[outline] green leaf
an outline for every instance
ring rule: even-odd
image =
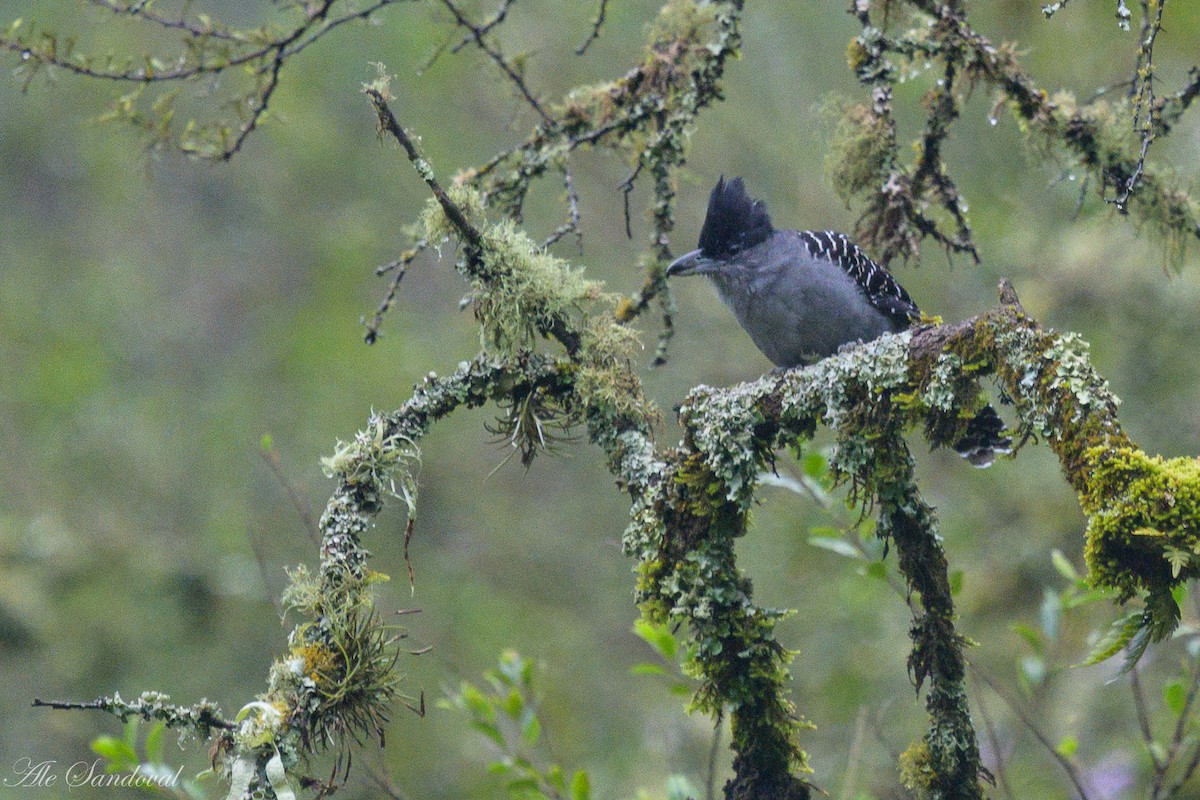
[[[515,651],[508,650],[502,653],[498,666],[500,675],[504,677],[504,682],[509,685],[529,685],[531,674],[531,663],[526,660]]]
[[[957,596],[962,590],[964,583],[964,570],[955,570],[950,573],[949,578],[950,588],[952,596]]]
[[[1028,625],[1021,623],[1013,623],[1010,629],[1026,641],[1036,654],[1040,654],[1044,652],[1045,643],[1044,638],[1042,633]]]
[[[579,770],[574,773],[571,783],[570,790],[570,795],[571,800],[590,800],[591,796],[591,790],[590,779],[588,775],[585,771]]]
[[[91,744],[91,750],[107,760],[106,771],[111,772],[123,772],[131,769],[139,763],[139,759],[135,750],[127,741],[106,735],[95,738]]]
[[[852,544],[839,537],[816,535],[811,535],[808,539],[809,544],[835,553],[850,558],[862,561],[863,557],[856,547]]]
[[[454,699],[460,702],[461,706],[479,721],[491,723],[495,721],[495,709],[484,694],[474,685],[467,683],[463,683],[459,694]]]
[[[1155,627],[1151,624],[1144,624],[1136,631],[1127,648],[1125,658],[1119,671],[1108,683],[1111,683],[1131,671],[1144,654],[1149,645],[1154,639]]]
[[[808,451],[804,456],[801,462],[801,466],[805,474],[812,478],[823,481],[826,477],[828,473],[828,460],[821,452]]]
[[[532,747],[536,744],[540,737],[541,731],[541,727],[540,722],[536,714],[529,714],[522,726],[522,738],[527,746]]]
[[[883,561],[872,561],[866,565],[864,572],[866,576],[886,581],[888,574],[888,567]]]
[[[139,721],[137,717],[132,717],[124,722],[124,741],[136,752],[138,737]]]
[[[525,699],[518,690],[514,688],[500,702],[501,709],[510,717],[514,719],[519,718],[522,714],[525,708]]]
[[[1073,736],[1068,735],[1061,740],[1055,749],[1060,754],[1065,757],[1069,758],[1074,755],[1078,747],[1078,740]]]
[[[667,670],[661,664],[647,663],[643,663],[632,666],[630,670],[631,674],[636,675],[648,675],[669,678],[670,676]]]
[[[262,437],[260,443],[263,450],[268,452],[272,450],[273,444],[272,434],[266,433]]]
[[[1054,549],[1051,554],[1052,563],[1057,572],[1066,579],[1073,582],[1077,582],[1081,580],[1078,572],[1068,558],[1059,549]]]
[[[653,648],[663,658],[669,662],[674,662],[678,653],[679,643],[666,624],[661,625],[642,619],[637,619],[634,624],[633,632]]]
[[[1172,578],[1178,578],[1183,569],[1188,565],[1193,555],[1189,551],[1167,545],[1164,549],[1163,555],[1171,566]]]
[[[537,781],[533,778],[520,778],[509,782],[505,787],[509,797],[515,800],[530,800],[546,797],[539,790]]]
[[[162,763],[162,746],[163,736],[166,729],[165,722],[160,721],[151,728],[146,737],[145,748],[147,760],[153,763]]]
[[[1163,688],[1163,696],[1165,704],[1172,714],[1178,717],[1183,713],[1187,700],[1187,689],[1184,681],[1177,679],[1166,682]]]
[[[1075,666],[1088,666],[1100,663],[1114,656],[1127,646],[1138,632],[1143,629],[1142,612],[1133,612],[1114,621],[1096,643],[1089,654],[1081,664]]]
[[[1069,611],[1080,606],[1108,599],[1109,593],[1107,590],[1095,588],[1082,591],[1069,591],[1063,596],[1062,605],[1064,611]]]
[[[472,723],[472,727],[482,734],[502,749],[505,747],[503,736],[497,727],[493,724],[477,720]]]

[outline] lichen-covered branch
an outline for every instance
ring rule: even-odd
[[[135,85],[133,90],[117,97],[103,119],[124,121],[148,135],[156,146],[166,146],[208,159],[227,160],[235,156],[264,119],[271,99],[278,87],[285,62],[345,24],[365,20],[401,0],[374,0],[362,7],[340,0],[316,0],[310,3],[293,0],[276,4],[281,25],[266,23],[256,28],[229,27],[202,13],[191,14],[187,3],[177,15],[162,14],[153,3],[92,0],[94,5],[139,30],[152,34],[159,31],[175,32],[180,38],[178,53],[146,53],[121,58],[86,52],[73,37],[33,27],[20,18],[0,29],[0,49],[18,54],[26,88],[42,69],[55,68],[93,80]],[[235,115],[206,121],[178,114],[176,104],[183,86],[197,87],[217,76],[228,76],[233,83],[246,82],[236,102],[230,103]]]
[[[1015,408],[1020,441],[1048,442],[1089,518],[1086,551],[1092,581],[1145,604],[1128,638],[1144,643],[1170,633],[1178,615],[1170,589],[1200,572],[1200,467],[1193,458],[1165,461],[1140,452],[1119,427],[1116,399],[1095,371],[1078,336],[1045,330],[1026,316],[1009,287],[998,308],[962,323],[914,329],[846,350],[820,363],[726,389],[696,388],[681,407],[682,441],[670,449],[655,443],[657,415],[632,364],[637,335],[627,324],[658,302],[665,324],[655,360],[661,360],[672,323],[662,264],[670,257],[675,175],[698,112],[718,99],[724,67],[738,49],[741,1],[667,4],[640,62],[615,81],[576,89],[556,103],[543,100],[489,38],[508,16],[509,0],[486,23],[473,23],[447,0],[458,27],[513,82],[540,120],[524,142],[450,181],[441,181],[393,112],[386,74],[366,88],[382,132],[398,143],[431,193],[411,249],[397,258],[392,287],[367,335],[374,339],[405,267],[419,252],[448,241],[458,244],[456,268],[470,286],[484,352],[446,378],[429,377],[400,410],[371,416],[365,429],[324,462],[337,487],[322,516],[319,568],[295,571],[284,599],[300,616],[261,696],[230,720],[164,704],[149,713],[218,735],[217,760],[232,784],[231,798],[287,794],[290,778],[311,753],[376,737],[396,701],[422,706],[399,695],[394,668],[396,633],[375,614],[369,587],[384,577],[369,568],[363,539],[386,500],[398,497],[415,515],[418,442],[433,423],[460,408],[493,403],[502,411],[498,426],[529,463],[562,430],[583,425],[633,505],[623,547],[637,565],[639,606],[650,619],[687,626],[688,672],[701,682],[692,708],[732,720],[733,775],[724,787],[729,800],[792,800],[813,794],[799,737],[806,725],[790,700],[788,666],[794,654],[775,640],[775,623],[788,612],[760,607],[736,560],[735,539],[746,534],[761,472],[785,450],[801,448],[824,426],[838,437],[833,469],[863,513],[878,513],[877,533],[893,544],[910,592],[919,596],[907,668],[926,701],[930,728],[903,757],[903,778],[924,798],[976,800],[984,777],[964,686],[963,651],[934,513],[920,495],[905,437],[919,429],[934,446],[951,445],[983,403],[980,379],[992,378]],[[1098,108],[1051,98],[1020,69],[1013,48],[994,46],[968,26],[963,3],[911,2],[929,24],[897,37],[876,26],[868,0],[854,2],[863,28],[850,61],[871,92],[871,104],[847,108],[839,150],[846,197],[868,200],[861,228],[882,256],[913,256],[925,236],[953,251],[975,255],[966,209],[940,153],[960,109],[962,87],[981,81],[997,88],[1029,130],[1064,146],[1101,177],[1104,190],[1130,186],[1129,208],[1173,235],[1196,234],[1196,205],[1145,161],[1143,170]],[[546,246],[580,225],[569,161],[580,149],[606,147],[629,161],[628,190],[641,175],[654,181],[644,287],[634,298],[612,297]],[[101,6],[142,23],[189,31],[199,49],[165,73],[171,81],[244,64],[256,76],[260,105],[237,135],[219,137],[213,153],[228,158],[255,127],[287,58],[338,25],[380,10],[384,1],[337,16],[335,0],[305,4],[307,16],[281,35],[251,37],[204,22],[158,16],[144,4],[105,3]],[[928,94],[930,113],[911,164],[899,159],[892,109],[893,59],[936,59],[944,82]],[[541,245],[519,227],[525,199],[535,181],[549,172],[564,176],[569,220]],[[145,84],[159,81],[133,67],[90,64],[12,27],[0,43],[36,64],[76,65],[80,74]],[[1200,93],[1195,73],[1187,87],[1157,105],[1156,135],[1163,135]],[[112,698],[78,706],[143,717],[161,697],[146,694],[134,705]],[[604,23],[602,1],[592,34]]]
[[[288,637],[289,651],[271,667],[267,691],[238,714],[238,725],[220,736],[218,761],[233,785],[230,798],[255,798],[268,788],[277,795],[304,757],[332,746],[343,752],[368,737],[383,739],[382,727],[398,697],[394,628],[383,623],[375,612],[369,586],[387,577],[369,569],[362,539],[389,495],[405,500],[411,518],[415,513],[416,487],[412,472],[419,457],[418,441],[435,421],[457,409],[541,393],[562,394],[569,386],[571,372],[549,357],[529,355],[511,358],[480,356],[445,378],[428,377],[405,405],[391,414],[374,414],[365,429],[324,462],[326,470],[339,483],[321,518],[321,561],[315,576],[303,568],[295,570],[283,601],[303,617]],[[423,700],[404,699],[411,709],[423,714]]]
[[[230,730],[236,727],[234,723],[223,718],[218,705],[204,699],[191,706],[185,707],[169,703],[169,695],[152,691],[144,691],[133,701],[125,701],[117,694],[88,702],[54,701],[34,700],[32,706],[63,710],[97,710],[111,714],[124,721],[134,718],[163,721],[168,728],[177,728],[193,732],[202,740],[206,739],[215,731]]]
[[[882,4],[878,11],[869,0],[853,0],[851,10],[863,27],[849,49],[850,67],[872,93],[871,102],[846,106],[833,148],[832,169],[844,200],[861,202],[864,209],[858,223],[858,235],[882,261],[919,256],[920,240],[928,236],[948,251],[966,253],[978,260],[963,200],[940,154],[964,97],[982,83],[998,91],[1043,156],[1064,151],[1092,175],[1100,195],[1123,214],[1130,213],[1169,243],[1172,255],[1177,261],[1186,242],[1200,236],[1200,209],[1184,185],[1172,178],[1167,170],[1146,158],[1152,141],[1167,135],[1200,90],[1199,76],[1193,69],[1186,85],[1170,98],[1157,97],[1154,86],[1153,44],[1162,26],[1163,3],[1145,5],[1131,97],[1117,102],[1098,97],[1088,103],[1077,103],[1069,93],[1043,90],[1020,65],[1015,44],[993,44],[970,25],[965,3],[922,0]],[[938,79],[925,98],[927,113],[923,133],[914,143],[915,157],[910,165],[902,160],[891,115],[891,87],[927,69],[930,62],[938,63]],[[891,35],[887,26],[912,15],[911,27]],[[1047,17],[1061,6],[1048,7]]]

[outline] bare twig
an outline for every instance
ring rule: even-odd
[[[553,119],[532,92],[524,78],[499,50],[488,43],[484,37],[498,21],[496,20],[481,26],[477,26],[469,21],[453,0],[441,0],[452,14],[459,25],[470,32],[469,37],[501,70],[509,79],[537,114],[547,123],[553,123]],[[505,0],[498,16],[502,20],[513,0]]]
[[[644,162],[639,160],[638,164],[631,172],[621,183],[618,187],[622,190],[623,198],[623,209],[625,230],[628,239],[632,239],[630,204],[630,197],[634,189],[635,182],[644,167]]]
[[[1159,758],[1153,745],[1154,739],[1150,723],[1144,695],[1141,685],[1138,667],[1135,663],[1130,671],[1130,685],[1141,735],[1151,758],[1155,773],[1155,781],[1156,787],[1160,784],[1164,773],[1169,761],[1165,762]]]
[[[978,665],[968,662],[972,672],[990,688],[1010,709],[1061,767],[1082,800],[1089,800],[1089,796],[1083,785],[1082,780],[1075,765],[1057,749],[1047,736],[1043,733],[1019,704],[1014,700]]]
[[[1133,106],[1133,129],[1142,133],[1140,152],[1134,170],[1125,183],[1120,194],[1109,201],[1124,214],[1130,196],[1134,191],[1144,172],[1147,153],[1158,131],[1156,120],[1158,110],[1154,90],[1155,70],[1153,59],[1153,48],[1162,26],[1162,18],[1166,0],[1156,0],[1156,12],[1152,20],[1149,0],[1141,0],[1142,12],[1141,38],[1136,61],[1135,72],[1130,89]]]
[[[583,56],[591,44],[599,38],[600,32],[606,18],[608,2],[610,0],[600,0],[598,13],[592,24],[588,38],[577,48],[575,52],[577,56]]]
[[[716,793],[716,779],[718,755],[720,751],[721,736],[724,720],[724,709],[716,715],[711,745],[709,749],[705,782],[705,800],[714,800]]]
[[[279,617],[283,618],[285,610],[277,593],[272,590],[270,576],[265,553],[262,546],[260,532],[251,526],[246,527],[247,540],[254,556],[265,592],[270,599]]]
[[[995,756],[995,772],[1001,788],[1009,800],[1013,800],[1014,796],[1007,778],[1007,760],[995,728],[994,722],[988,712],[979,689],[979,678],[974,669],[971,673],[976,693],[975,701],[984,722],[985,731]]]
[[[420,154],[412,140],[397,121],[383,94],[377,88],[367,87],[364,91],[370,98],[375,108],[380,130],[391,134],[401,145],[410,161],[441,207],[447,218],[469,250],[467,257],[477,271],[483,266],[480,256],[486,243],[483,235],[466,217],[465,213],[447,194],[436,178],[430,165]],[[545,334],[558,340],[571,355],[577,352],[581,344],[580,335],[560,316],[556,315],[545,323]]]
[[[459,43],[450,48],[451,53],[457,54],[467,45],[486,34],[505,21],[508,11],[516,0],[503,0],[501,6],[490,20],[472,31],[462,38]]]
[[[365,343],[372,346],[377,340],[383,319],[394,303],[398,293],[399,286],[406,273],[407,266],[428,247],[428,241],[422,238],[398,258],[386,264],[376,268],[376,274],[381,276],[394,270],[395,274],[389,285],[388,289],[376,310],[375,316],[367,328],[364,338]]]
[[[313,544],[319,544],[320,540],[319,525],[311,510],[311,506],[298,487],[288,477],[285,472],[280,458],[276,450],[264,448],[259,451],[261,458],[271,471],[279,483],[285,490],[293,506],[304,525],[305,530]]]
[[[542,244],[542,248],[544,249],[556,243],[569,233],[574,233],[577,240],[579,251],[583,252],[583,235],[581,225],[581,217],[579,207],[579,199],[574,184],[573,176],[568,167],[564,165],[562,169],[568,207],[568,219],[555,230]]]

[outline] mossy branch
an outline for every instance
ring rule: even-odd
[[[745,533],[760,474],[780,450],[806,442],[824,425],[838,436],[834,470],[861,509],[879,511],[878,533],[894,542],[909,588],[921,597],[908,667],[918,688],[927,688],[930,730],[904,758],[905,779],[925,797],[979,798],[981,769],[963,683],[963,654],[934,515],[918,492],[904,435],[919,427],[936,447],[954,443],[981,402],[979,380],[990,375],[1016,407],[1021,440],[1049,442],[1089,518],[1086,551],[1093,584],[1117,588],[1121,600],[1144,596],[1147,638],[1162,638],[1177,620],[1171,587],[1200,573],[1200,469],[1192,458],[1164,461],[1141,453],[1120,429],[1114,398],[1076,335],[1044,330],[1025,315],[1008,286],[1000,307],[959,324],[915,329],[852,348],[810,367],[725,389],[697,388],[680,409],[685,439],[672,449],[654,443],[656,415],[631,364],[635,338],[625,324],[658,300],[670,331],[670,303],[661,274],[673,223],[674,171],[683,163],[687,133],[698,112],[719,97],[724,65],[738,50],[741,2],[671,3],[663,11],[641,62],[615,81],[574,91],[558,103],[543,103],[525,86],[541,122],[523,143],[443,186],[389,108],[386,77],[366,88],[382,130],[397,140],[434,197],[418,235],[419,249],[451,237],[463,245],[457,268],[472,285],[486,351],[445,379],[429,378],[397,412],[372,415],[366,428],[325,462],[338,485],[321,519],[321,563],[314,577],[298,569],[285,599],[305,617],[290,633],[288,653],[272,667],[267,691],[219,731],[217,754],[239,796],[276,793],[305,754],[375,736],[396,698],[393,633],[375,615],[369,587],[383,577],[369,569],[362,538],[388,497],[399,497],[415,513],[417,444],[430,425],[459,408],[494,402],[507,412],[503,424],[527,460],[546,444],[528,430],[584,424],[633,504],[624,549],[637,562],[639,603],[647,618],[688,624],[690,672],[702,682],[693,706],[715,716],[730,712],[735,773],[724,789],[727,799],[808,798],[807,762],[797,740],[805,725],[788,698],[790,652],[775,640],[775,623],[786,613],[754,604],[751,580],[737,568],[734,541]],[[847,151],[868,160],[869,170],[850,173],[852,187],[875,192],[871,202],[885,252],[905,256],[924,235],[960,252],[974,252],[966,211],[940,158],[940,148],[959,109],[954,84],[981,80],[997,85],[1029,126],[1067,144],[1086,163],[1108,177],[1132,174],[1128,155],[1087,112],[1052,101],[1017,66],[1011,49],[992,45],[968,27],[961,3],[945,4],[914,2],[936,22],[932,39],[891,38],[870,25],[869,3],[855,3],[865,28],[850,56],[861,78],[872,87],[872,104],[853,118],[860,136]],[[646,173],[654,181],[653,232],[644,287],[638,296],[620,303],[516,227],[532,182],[549,171],[569,176],[567,161],[579,149],[605,146],[629,158],[635,178]],[[944,88],[931,94],[931,115],[912,168],[899,164],[890,105],[888,54],[943,55]],[[1148,164],[1133,199],[1173,231],[1196,232],[1194,203],[1165,185]],[[268,40],[256,73],[272,90],[284,60],[339,22],[327,2],[312,5],[328,18],[282,45]],[[1200,92],[1188,85],[1159,117],[1172,124]],[[544,336],[558,341],[565,353],[555,357],[533,352]],[[68,58],[47,44],[35,64]],[[465,23],[481,50],[488,27]],[[113,700],[96,706],[120,715],[134,710]],[[235,34],[214,28],[208,39],[223,40]]]
[[[1128,214],[1166,240],[1171,261],[1180,262],[1186,242],[1200,237],[1200,207],[1184,185],[1172,178],[1168,169],[1146,157],[1152,142],[1167,135],[1200,92],[1200,68],[1192,68],[1184,86],[1171,96],[1155,95],[1152,45],[1162,25],[1163,2],[1156,5],[1157,16],[1145,19],[1138,47],[1130,100],[1111,101],[1099,95],[1088,103],[1077,102],[1069,92],[1044,90],[1021,65],[1015,44],[992,42],[970,25],[964,2],[913,0],[905,3],[882,3],[882,11],[873,13],[871,2],[855,2],[851,10],[864,29],[849,45],[848,61],[859,80],[871,88],[871,102],[846,106],[832,150],[831,168],[843,199],[860,201],[864,207],[857,234],[883,260],[918,257],[921,239],[928,236],[951,252],[967,253],[978,260],[964,203],[940,154],[965,97],[981,84],[994,88],[1009,107],[1042,156],[1064,151],[1092,175],[1099,194],[1122,214]],[[940,61],[940,77],[925,97],[926,121],[922,134],[914,143],[915,157],[910,165],[901,158],[892,116],[891,89],[926,63]],[[888,19],[903,18],[906,5],[915,18],[911,28],[894,35],[887,33]]]

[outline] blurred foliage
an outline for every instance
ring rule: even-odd
[[[135,147],[121,130],[87,123],[107,110],[95,87],[45,68],[22,94],[25,73],[0,87],[0,265],[0,358],[10,379],[0,384],[0,661],[0,772],[22,758],[91,761],[90,741],[115,729],[111,720],[27,708],[31,697],[84,697],[157,685],[180,697],[215,696],[228,707],[259,691],[272,656],[286,646],[269,601],[285,584],[284,566],[312,559],[312,547],[287,490],[258,459],[258,441],[270,431],[292,489],[315,502],[329,494],[318,460],[363,423],[367,408],[396,408],[430,367],[444,370],[477,350],[476,325],[456,312],[463,284],[430,254],[414,261],[377,345],[364,348],[361,327],[387,289],[370,276],[409,241],[399,222],[417,217],[427,195],[403,163],[381,152],[358,89],[381,61],[402,77],[396,90],[432,161],[448,167],[478,164],[536,123],[480,51],[430,60],[460,41],[439,5],[404,5],[304,52],[271,100],[271,113],[231,166],[201,166]],[[436,430],[425,440],[420,525],[411,546],[420,616],[410,630],[435,648],[427,658],[402,661],[409,685],[434,689],[450,675],[477,675],[512,646],[548,665],[539,716],[556,734],[556,761],[583,766],[605,796],[628,796],[680,773],[702,786],[711,733],[707,719],[682,716],[677,698],[623,669],[643,661],[644,646],[629,631],[631,578],[615,543],[627,512],[589,449],[499,469],[505,450],[486,446],[487,409]],[[1070,783],[1030,732],[1034,726],[1071,759],[1094,797],[1152,791],[1185,717],[1195,660],[1189,635],[1152,651],[1138,668],[1142,685],[1163,690],[1144,699],[1151,748],[1129,735],[1141,726],[1128,678],[1109,684],[1121,664],[1071,669],[1096,648],[1088,635],[1111,622],[1109,605],[1084,603],[1059,616],[1063,565],[1081,563],[1082,518],[1049,453],[1028,448],[1019,462],[978,474],[942,452],[919,458],[918,473],[940,516],[951,563],[961,570],[959,628],[980,644],[968,654],[1005,689],[1028,695],[1022,714],[981,688],[996,739],[982,738],[988,765],[1003,757],[1013,796],[1067,797]],[[1030,314],[1057,328],[1080,331],[1120,397],[1124,427],[1148,450],[1175,456],[1200,452],[1200,360],[1193,316],[1200,294],[1194,251],[1176,277],[1162,274],[1159,242],[1133,234],[1104,203],[1077,190],[1086,178],[1068,155],[1050,152],[1050,167],[1023,159],[1024,136],[981,94],[967,98],[942,155],[971,203],[971,227],[983,264],[946,266],[931,258],[899,276],[922,305],[954,320],[992,304],[997,277],[1012,277]],[[738,552],[763,604],[810,610],[779,624],[779,639],[800,649],[793,690],[820,729],[806,738],[818,783],[849,796],[897,796],[893,757],[926,724],[902,671],[909,618],[871,572],[879,556],[847,560],[830,541],[846,524],[804,496],[769,492]],[[742,59],[728,70],[723,101],[697,126],[679,191],[678,240],[689,244],[703,214],[704,193],[719,173],[745,175],[782,225],[850,229],[856,220],[823,177],[830,91],[859,96],[843,55],[861,26],[838,11],[778,6],[747,14]],[[601,36],[578,58],[599,4],[528,2],[496,33],[508,53],[524,53],[528,80],[548,96],[618,74],[637,58],[658,3],[610,3]],[[1027,68],[1085,96],[1129,78],[1137,36],[1113,25],[1110,5],[1072,3],[1047,22],[1035,6],[1002,1],[972,8],[973,23],[994,41],[1019,41]],[[386,750],[361,756],[410,796],[494,796],[494,780],[464,765],[494,758],[461,716],[435,712],[422,721],[405,716],[388,725]],[[702,285],[681,287],[670,365],[645,377],[650,395],[668,409],[696,382],[727,384],[756,376],[769,367]],[[628,295],[645,279],[637,262],[653,226],[634,214],[635,242],[626,240],[621,187],[629,165],[588,155],[575,168],[585,250],[566,237],[554,249]],[[82,15],[101,50],[140,51],[138,33],[69,4],[31,2],[4,12],[63,31]],[[1200,17],[1175,3],[1154,52],[1160,81],[1172,90],[1185,80]],[[1187,119],[1156,147],[1193,182],[1200,138]],[[402,563],[404,520],[385,514],[367,542],[389,572]],[[548,237],[561,225],[560,186],[530,196],[525,224]],[[897,126],[914,137],[923,119],[909,112],[937,78],[923,73],[896,90]],[[381,589],[382,606],[412,605],[403,580]],[[342,793],[379,796],[366,769]],[[242,21],[245,4],[212,2],[212,15]],[[194,775],[207,765],[194,748],[179,754]],[[463,4],[484,20],[496,3]],[[112,797],[113,789],[83,789],[70,796]],[[1200,625],[1187,604],[1182,632]]]

